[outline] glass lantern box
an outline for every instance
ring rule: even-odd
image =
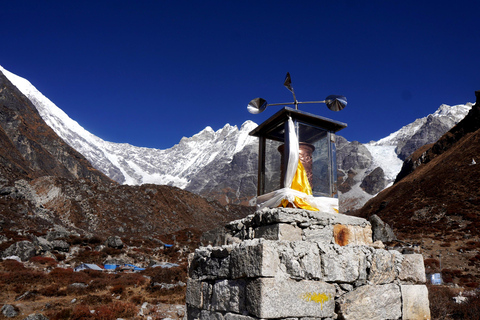
[[[249,133],[259,138],[258,180],[257,195],[260,196],[284,188],[284,174],[289,155],[288,128],[288,118],[292,119],[298,143],[298,159],[302,163],[314,197],[322,197],[337,198],[337,189],[336,185],[337,175],[335,140],[335,133],[347,126],[345,123],[339,122],[288,107],[286,106]]]

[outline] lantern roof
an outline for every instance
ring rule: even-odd
[[[313,126],[327,130],[331,132],[336,132],[347,127],[346,123],[333,120],[320,116],[288,107],[284,107],[249,133],[249,135],[259,137],[266,137],[274,140],[278,140],[278,138],[274,132],[278,132],[279,127],[285,123],[288,119],[288,116],[291,116],[292,120],[301,122],[308,125]]]

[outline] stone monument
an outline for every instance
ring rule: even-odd
[[[198,248],[190,257],[186,300],[188,320],[244,320],[267,319],[285,320],[370,319],[430,319],[429,301],[422,254],[403,254],[394,250],[386,250],[380,241],[373,243],[371,224],[365,219],[345,215],[289,208],[265,208],[246,218],[231,222],[210,236],[210,245]]]

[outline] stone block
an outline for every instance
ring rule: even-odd
[[[206,310],[202,310],[200,313],[198,320],[224,320],[224,317],[222,313],[218,312],[210,311]],[[196,318],[195,320],[197,320]]]
[[[245,281],[240,279],[241,280],[219,280],[213,285],[212,302],[211,306],[212,310],[219,311],[223,311],[241,313],[245,310]]]
[[[426,285],[401,285],[401,291],[403,303],[402,310],[403,314],[402,319],[409,320],[422,320],[431,318],[429,306],[428,291]]]
[[[231,253],[231,275],[233,279],[249,277],[247,278],[258,277],[274,277],[277,271],[279,264],[279,258],[275,242],[261,239],[256,239],[252,240],[247,240],[238,245],[235,245]]]
[[[316,317],[321,318],[332,317],[334,314],[335,302],[334,304],[335,289],[334,285],[321,281],[297,281],[290,279],[283,280],[274,278],[258,278],[247,284],[247,309],[249,313],[257,317],[265,319],[296,317]]]
[[[395,263],[395,255],[391,254],[388,250],[378,249],[373,252],[372,260],[371,263],[370,272],[368,276],[368,280],[373,284],[384,284],[393,282],[397,278],[397,273]]]
[[[333,234],[336,244],[343,246],[350,244],[355,245],[372,245],[372,232],[370,224],[365,226],[349,225],[337,224],[333,226]]]
[[[401,269],[399,275],[399,279],[403,282],[414,284],[418,284],[425,283],[426,279],[424,263],[423,256],[420,254],[405,254],[401,265]]]
[[[306,241],[312,241],[324,243],[324,244],[328,244],[333,243],[334,238],[333,237],[333,226],[329,225],[330,226],[325,226],[313,225],[312,227],[304,229],[303,232],[305,242]]]
[[[255,238],[262,238],[268,240],[286,240],[293,241],[302,240],[302,230],[294,225],[290,224],[280,223],[275,224],[263,226],[255,229]]]
[[[194,307],[198,309],[210,309],[211,307],[212,285],[207,282],[202,282],[202,281],[189,278],[187,282],[186,299],[186,304],[190,306]]]
[[[366,256],[360,247],[355,247],[349,246],[341,247],[337,245],[332,245],[323,249],[329,249],[321,256],[322,260],[322,264],[323,280],[330,282],[352,283],[358,280],[366,280]]]
[[[321,255],[317,244],[312,242],[298,241],[293,242],[291,241],[280,241],[277,243],[278,247],[278,253],[280,260],[280,270],[281,270],[290,277],[298,280],[303,279],[309,280],[313,279],[317,280],[322,278],[321,261]]]
[[[279,223],[284,223],[288,224],[293,223],[298,223],[305,222],[310,220],[307,210],[298,209],[290,208],[265,208],[256,212],[253,219],[256,226],[265,225]]]
[[[187,282],[186,297],[186,303],[196,308],[201,309],[202,307],[202,303],[201,284],[203,282],[189,278]]]
[[[401,294],[399,286],[395,284],[386,284],[384,285],[369,285],[358,287],[354,290],[346,293],[338,299],[339,313],[343,319],[348,320],[368,319],[370,320],[399,319],[402,315],[402,305]]]
[[[193,279],[198,279],[202,280],[209,279],[217,279],[228,278],[230,275],[230,254],[229,256],[230,248],[225,247],[204,247],[196,250],[189,264],[189,276]]]
[[[224,320],[255,320],[258,318],[255,318],[248,316],[237,314],[232,313],[228,313],[224,315]]]

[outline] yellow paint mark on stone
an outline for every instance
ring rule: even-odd
[[[323,306],[325,302],[329,301],[332,297],[331,294],[319,293],[312,292],[308,292],[302,295],[302,299],[308,302],[313,302],[322,304],[321,305],[321,309],[323,310]]]

